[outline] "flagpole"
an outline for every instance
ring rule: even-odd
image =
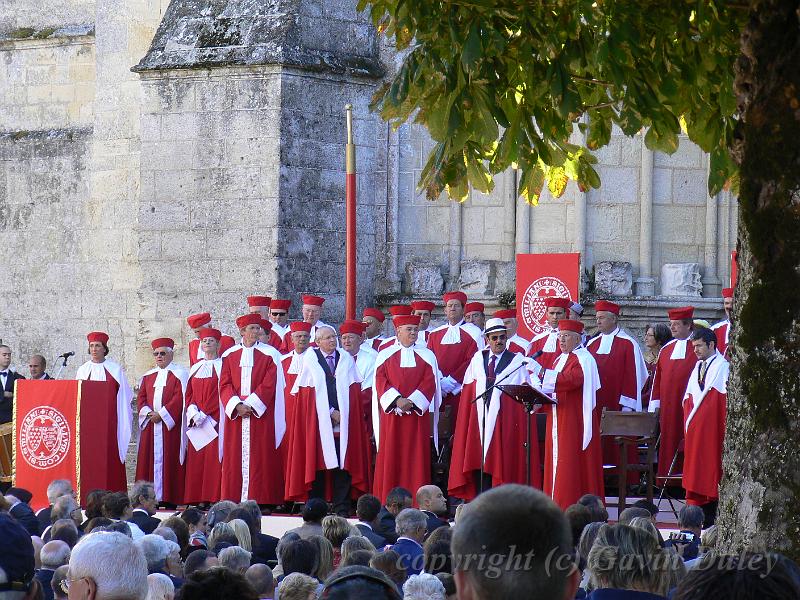
[[[347,126],[346,162],[346,278],[345,319],[354,319],[356,314],[356,172],[356,161],[355,146],[353,139],[352,105],[348,103],[345,107]]]

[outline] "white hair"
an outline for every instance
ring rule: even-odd
[[[334,337],[336,336],[336,332],[334,328],[328,325],[321,325],[316,328],[315,335],[315,340],[320,338],[321,333],[325,330],[329,330],[333,333]]]
[[[165,566],[166,560],[172,549],[169,545],[170,541],[165,539],[158,535],[154,534],[147,534],[134,542],[141,551],[145,559],[148,572],[157,572],[163,570]]]
[[[50,504],[54,504],[59,497],[73,493],[72,485],[70,481],[65,479],[55,479],[48,485],[46,493]]]
[[[61,566],[65,565],[69,562],[70,554],[70,547],[66,542],[59,540],[53,540],[43,545],[40,551],[40,561],[43,568],[54,570]]]
[[[97,589],[97,597],[106,600],[145,600],[148,588],[147,577],[147,564],[141,551],[132,540],[123,534],[115,532],[93,532],[81,539],[72,551],[69,563],[69,571],[71,579],[90,578],[95,582]]]
[[[235,572],[244,573],[250,565],[252,553],[238,546],[230,546],[221,550],[218,556],[220,565],[229,569]]]
[[[445,589],[443,584],[435,575],[423,573],[424,574],[413,575],[404,583],[402,588],[404,600],[445,600]]]
[[[146,600],[172,600],[175,593],[175,588],[173,583],[167,575],[160,573],[154,573],[147,576],[148,590]]]
[[[397,535],[403,535],[414,532],[420,528],[425,528],[427,524],[427,517],[419,509],[408,508],[402,510],[396,517],[395,527]]]
[[[54,501],[51,511],[51,522],[54,523],[58,520],[63,519],[71,519],[72,514],[79,506],[76,500],[70,495],[62,495]]]

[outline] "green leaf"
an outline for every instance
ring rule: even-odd
[[[645,143],[648,148],[655,151],[660,151],[669,154],[674,153],[678,148],[679,141],[676,133],[671,131],[663,132],[659,132],[655,125],[650,127],[645,136]]]
[[[461,56],[461,61],[465,71],[471,71],[477,61],[481,58],[483,51],[481,44],[481,40],[480,31],[477,23],[473,23],[471,27],[464,46]]]
[[[519,184],[519,195],[529,204],[534,206],[538,205],[542,190],[544,186],[545,180],[544,172],[538,164],[534,164],[522,171]]]

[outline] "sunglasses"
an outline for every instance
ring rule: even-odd
[[[165,351],[156,351],[152,353],[154,357],[166,356],[168,353]]]
[[[280,317],[280,316],[284,316],[288,313],[284,312],[270,312],[271,316]]]
[[[487,338],[491,341],[495,341],[504,340],[508,337],[504,334],[500,334],[502,335],[491,335]]]

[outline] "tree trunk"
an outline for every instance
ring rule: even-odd
[[[747,548],[776,550],[800,561],[800,0],[752,0],[749,22],[742,35],[741,54],[736,70],[736,90],[742,119],[732,149],[740,166],[739,229],[738,255],[739,269],[734,316],[732,370],[728,390],[728,414],[723,481],[721,487],[719,529],[719,549],[735,553]]]

